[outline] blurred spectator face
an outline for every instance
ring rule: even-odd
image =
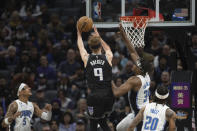
[[[154,37],[151,42],[152,46],[158,46],[159,45],[159,41],[157,37]]]
[[[8,49],[8,53],[9,57],[12,57],[10,58],[15,57],[16,53],[16,47],[12,46],[9,46]]]
[[[57,14],[53,14],[51,17],[51,21],[53,25],[57,25],[59,23],[59,19]]]
[[[52,109],[60,109],[60,106],[58,102],[54,101],[52,104]]]
[[[165,67],[167,63],[167,60],[165,58],[161,58],[159,62],[160,67]]]
[[[170,54],[170,47],[168,45],[164,45],[162,51],[163,55],[169,56]]]
[[[192,42],[193,46],[197,46],[197,35],[193,35],[192,38]]]
[[[78,88],[74,83],[71,87],[72,91],[74,91],[78,89]]]
[[[0,88],[5,88],[5,87],[7,83],[5,78],[0,78]]]
[[[67,84],[69,79],[66,75],[67,74],[62,74],[60,77],[61,82],[60,80],[61,84]]]
[[[67,60],[69,61],[73,61],[75,58],[75,51],[73,49],[69,49],[67,53]]]
[[[78,103],[79,109],[84,110],[85,111],[87,107],[87,100],[82,98],[81,98]]]
[[[51,131],[50,126],[49,125],[45,125],[42,127],[42,131]]]
[[[54,131],[58,131],[58,127],[59,129],[57,122],[54,120],[52,120],[51,123],[51,130]]]
[[[61,41],[61,46],[63,47],[67,47],[68,46],[68,42],[64,39],[62,40]]]
[[[64,93],[61,89],[58,93],[59,98],[63,98],[61,99],[65,98],[65,97]]]
[[[70,115],[66,114],[64,116],[64,123],[68,124],[69,122],[70,124],[71,119]]]
[[[116,81],[116,86],[119,87],[120,87],[122,83],[122,79],[120,78],[119,77]]]
[[[85,131],[85,124],[79,123],[77,123],[76,126],[76,131]]]
[[[168,82],[169,82],[170,78],[169,72],[164,71],[163,73],[162,71],[161,77],[161,81],[165,83]]]
[[[43,85],[47,83],[47,80],[45,76],[43,75],[45,74],[39,74],[39,84]]]
[[[133,68],[133,66],[134,68],[133,63],[132,61],[128,61],[125,67],[126,71],[129,72],[136,70]]]
[[[40,61],[41,66],[43,67],[47,67],[48,63],[48,61],[46,57],[47,56],[41,56]]]
[[[44,91],[42,90],[38,91],[37,91],[36,95],[37,99],[44,99]]]
[[[23,63],[25,63],[29,61],[29,56],[28,51],[23,51],[22,54],[21,59]]]
[[[117,66],[119,63],[119,58],[117,57],[113,57],[112,61],[112,65],[115,66]]]
[[[37,48],[32,48],[31,51],[31,57],[33,58],[37,58],[38,53]]]

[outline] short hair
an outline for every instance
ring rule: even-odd
[[[100,47],[101,47],[100,41],[100,37],[98,36],[90,35],[88,39],[88,44],[91,50],[96,50]]]
[[[156,90],[159,95],[167,95],[165,94],[169,93],[169,91],[167,87],[163,86],[159,85],[161,86],[158,86]],[[166,99],[159,99],[158,97],[154,96],[154,102],[158,103],[159,104],[163,104],[168,103],[166,102],[170,99],[169,98],[168,96]]]

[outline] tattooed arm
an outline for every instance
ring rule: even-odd
[[[14,119],[15,121],[16,117],[18,117],[21,113],[22,112],[17,112],[18,106],[16,102],[15,101],[13,102],[9,105],[8,110],[2,123],[2,126],[5,127],[9,126],[13,121]]]
[[[167,120],[169,123],[169,131],[175,131],[176,129],[175,120],[176,122],[176,113],[174,111],[169,108],[166,110],[166,116]]]
[[[34,107],[35,115],[36,115],[41,118],[47,121],[50,121],[52,116],[51,108],[52,110],[52,108],[50,104],[46,104],[43,110],[40,109],[37,104],[33,103]]]
[[[137,115],[132,122],[128,129],[128,131],[134,131],[134,129],[143,119],[143,112],[144,114],[145,107],[141,108],[141,109]]]

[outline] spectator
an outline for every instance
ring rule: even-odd
[[[161,49],[158,38],[154,36],[151,40],[151,45],[150,49],[147,49],[147,52],[150,53],[155,56],[159,55],[161,51]]]
[[[4,118],[4,112],[2,107],[0,105],[0,123],[2,123]],[[2,124],[0,124],[0,129],[1,131],[6,130],[6,129],[2,127]]]
[[[161,74],[164,70],[165,71],[169,72],[170,70],[170,69],[167,64],[167,60],[166,56],[160,56],[159,59],[159,65],[156,69],[155,67],[154,77],[157,83],[161,82],[161,78],[160,80],[161,76]]]
[[[24,70],[26,69],[30,71],[30,69],[33,74],[35,71],[35,66],[31,63],[29,55],[29,52],[27,50],[23,50],[25,51],[22,51],[22,53],[20,57],[20,61],[16,67],[15,72],[16,73],[26,72]]]
[[[58,131],[59,127],[59,122],[55,120],[51,120],[50,126],[51,130],[52,131]]]
[[[71,86],[71,88],[68,94],[68,96],[72,101],[74,108],[76,108],[77,102],[79,100],[80,96],[80,91],[78,85],[77,85],[73,83]]]
[[[67,94],[69,87],[70,89],[69,84],[69,79],[67,75],[66,74],[62,74],[58,77],[60,77],[58,80],[57,87],[56,85],[57,90],[61,90],[60,89],[65,91]]]
[[[69,49],[67,53],[67,60],[60,63],[59,67],[58,68],[58,74],[61,75],[59,74],[64,73],[69,76],[69,80],[71,81],[77,78],[77,75],[76,70],[80,68],[80,64],[79,63],[75,61],[75,50],[73,49]]]
[[[37,104],[41,109],[44,108],[45,104],[49,102],[47,101],[49,100],[45,99],[45,90],[41,88],[38,88],[36,92],[36,97],[34,101],[36,104],[37,102]]]
[[[62,118],[62,120],[59,127],[59,131],[75,131],[76,129],[76,124],[74,123],[72,113],[67,111],[68,112],[65,112]]]
[[[120,76],[124,82],[126,80],[131,76],[135,74],[132,72],[133,62],[130,60],[128,60],[126,65],[125,68],[122,69],[120,75]]]
[[[37,69],[37,73],[39,74],[43,73],[46,77],[47,79],[51,80],[55,80],[56,78],[56,74],[54,69],[48,66],[48,61],[46,56],[41,56],[40,61],[40,65]]]
[[[39,63],[39,60],[40,56],[39,58],[39,53],[37,49],[38,48],[33,47],[32,49],[31,47],[30,54],[30,60],[32,64],[36,67],[38,67]]]
[[[169,89],[170,91],[170,76],[169,72],[165,71],[163,71],[161,75],[161,84],[160,82],[159,86],[163,86]]]
[[[46,121],[39,118],[35,121],[35,122],[33,126],[35,131],[45,131],[43,130],[47,131],[50,131],[50,128]]]
[[[74,108],[73,107],[73,103],[71,99],[65,96],[66,94],[64,90],[59,90],[58,93],[58,98],[61,102],[61,111],[65,112],[66,110]]]
[[[18,63],[19,59],[17,55],[16,54],[16,47],[11,45],[11,46],[8,47],[8,54],[5,58],[6,65],[9,67],[12,67],[8,69],[10,69],[10,70],[15,68]]]
[[[53,53],[54,59],[57,63],[59,65],[61,61],[62,61],[66,60],[66,56],[65,55],[69,48],[69,43],[66,36],[64,36],[62,40],[61,39],[60,43],[56,43],[53,47]]]
[[[76,131],[86,131],[86,128],[85,123],[82,119],[78,119],[76,123]]]
[[[37,85],[37,89],[43,90],[50,89],[49,85],[47,84],[47,80],[45,75],[41,73],[42,74],[39,74],[38,82]]]
[[[114,76],[118,76],[120,73],[121,68],[120,67],[120,56],[118,52],[117,51],[114,55],[112,62],[112,73]]]
[[[52,112],[53,116],[52,114],[52,119],[58,121],[59,119],[60,118],[61,118],[62,113],[60,109],[61,109],[61,101],[58,99],[54,99],[54,101],[53,99],[51,103],[52,105]]]
[[[77,103],[77,108],[74,112],[74,114],[77,116],[74,116],[79,118],[80,117],[84,117],[85,114],[84,114],[87,108],[87,100],[83,98],[80,98]]]
[[[42,131],[51,131],[51,129],[49,125],[50,124],[44,124],[42,128]]]

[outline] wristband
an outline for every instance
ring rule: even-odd
[[[11,124],[8,120],[8,118],[5,118],[4,122],[6,123],[4,124],[10,125]]]

